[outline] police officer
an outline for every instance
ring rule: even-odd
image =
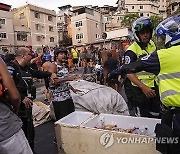
[[[128,78],[131,82],[133,86],[134,100],[136,103],[137,108],[135,108],[137,117],[138,116],[147,117],[158,117],[159,115],[160,107],[160,103],[158,91],[155,81],[156,78],[155,75],[144,71],[134,74],[128,74],[127,76]],[[132,29],[134,36],[135,40],[132,45],[130,45],[125,53],[125,64],[128,64],[136,61],[140,58],[141,58],[150,54],[156,50],[156,47],[153,41],[151,40],[152,36],[153,28],[152,23],[150,19],[145,17],[142,17],[138,19],[133,23]]]
[[[158,124],[155,131],[158,137],[164,137],[162,136],[171,137],[176,137],[176,143],[177,144],[169,145],[167,140],[167,143],[160,146],[157,145],[157,149],[164,154],[176,154],[180,153],[180,59],[180,16],[178,17],[170,17],[163,21],[157,26],[156,31],[158,36],[166,36],[165,43],[166,49],[162,49],[155,52],[145,58],[131,64],[122,66],[123,67],[116,70],[109,74],[109,78],[113,78],[115,75],[133,72],[138,72],[144,70],[148,72],[153,73],[157,75],[158,81],[159,91],[161,100],[166,109],[165,113],[162,118],[161,124]],[[178,138],[178,144],[177,142]]]
[[[32,149],[33,151],[34,149],[34,138],[35,134],[33,125],[32,114],[32,108],[33,100],[35,97],[35,93],[36,93],[32,86],[34,84],[33,83],[32,77],[41,78],[50,77],[52,73],[48,72],[44,72],[36,70],[33,70],[33,69],[29,67],[30,62],[32,58],[32,55],[29,49],[24,47],[20,47],[16,52],[16,61],[14,62],[9,63],[8,66],[9,71],[13,77],[17,88],[21,96],[22,104],[21,102],[20,109],[18,115],[21,119],[23,122],[23,127],[22,125],[23,131],[24,131],[27,138]]]

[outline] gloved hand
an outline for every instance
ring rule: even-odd
[[[114,70],[108,74],[107,79],[107,80],[111,80],[117,78],[117,77],[119,74]]]

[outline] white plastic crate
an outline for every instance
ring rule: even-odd
[[[55,129],[57,142],[58,150],[61,148],[67,153],[72,150],[76,153],[77,150],[78,152],[79,147],[79,143],[80,137],[79,139],[80,134],[80,130],[79,129],[80,125],[87,121],[89,119],[94,117],[94,114],[89,112],[86,112],[76,111],[72,113],[55,122]]]
[[[86,123],[82,124],[80,130],[81,134],[81,138],[79,142],[81,146],[78,152],[78,154],[92,154],[92,153],[96,154],[100,153],[107,154],[111,153],[116,154],[153,154],[157,154],[161,153],[157,151],[156,148],[155,142],[151,140],[155,134],[154,135],[155,124],[160,123],[160,119],[147,118],[117,115],[107,114],[101,114],[97,116],[96,116],[92,119],[88,120]],[[126,133],[115,131],[99,129],[95,128],[99,124],[102,119],[104,119],[104,124],[107,125],[117,125],[118,128],[129,129],[129,128],[138,127],[142,129],[146,127],[148,128],[148,132],[147,135],[149,136],[134,134]],[[126,141],[130,139],[137,139],[148,141],[149,141],[150,138],[150,142],[146,143],[140,143],[136,142],[132,143],[127,143],[123,142]],[[121,141],[119,140],[122,139]],[[105,142],[108,141],[107,143]],[[111,141],[112,143],[109,142]]]
[[[99,114],[101,115],[97,116],[83,124],[83,127],[97,129],[93,127],[95,127],[99,125],[102,119],[103,120],[104,118],[105,125],[117,125],[118,128],[127,129],[137,127],[141,129],[148,128],[147,135],[148,136],[155,136],[154,130],[157,123],[160,123],[161,120],[160,119],[148,118],[140,117],[124,116],[120,115],[104,114]]]

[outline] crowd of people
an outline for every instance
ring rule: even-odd
[[[35,153],[34,148],[34,140],[35,134],[32,117],[32,109],[33,101],[36,97],[36,89],[33,85],[34,78],[37,78],[40,83],[43,78],[46,87],[45,96],[45,101],[52,102],[54,109],[56,120],[58,120],[76,110],[75,109],[72,97],[70,91],[71,90],[76,93],[81,91],[73,88],[68,81],[77,80],[80,76],[74,73],[82,68],[84,74],[88,74],[93,73],[95,64],[101,64],[106,71],[104,71],[104,84],[115,89],[119,92],[119,86],[121,86],[119,74],[124,80],[123,84],[128,101],[127,102],[129,109],[134,109],[137,116],[152,118],[162,118],[162,124],[156,126],[156,133],[158,137],[165,134],[159,133],[161,129],[165,129],[172,130],[170,136],[180,137],[180,104],[179,73],[179,69],[180,33],[180,17],[171,17],[160,23],[156,30],[158,35],[167,35],[165,45],[167,49],[156,50],[156,44],[152,41],[153,29],[153,24],[149,18],[141,17],[134,22],[132,28],[135,40],[131,45],[127,46],[123,57],[124,65],[120,67],[120,63],[116,57],[110,52],[108,52],[106,61],[102,62],[102,55],[100,50],[91,45],[87,48],[84,45],[81,50],[75,46],[71,48],[54,48],[44,47],[40,53],[33,51],[32,46],[20,47],[15,51],[15,54],[9,54],[7,49],[4,50],[0,60],[0,136],[0,153],[5,154],[28,154]],[[163,153],[180,153],[180,141],[178,144],[171,146],[160,146],[157,149]]]

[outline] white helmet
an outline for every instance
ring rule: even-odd
[[[168,47],[172,46],[176,44],[180,43],[180,16],[178,17],[171,17],[166,19],[159,24],[156,29],[156,32],[158,36],[162,36],[165,35],[166,37],[165,42],[165,46]]]

